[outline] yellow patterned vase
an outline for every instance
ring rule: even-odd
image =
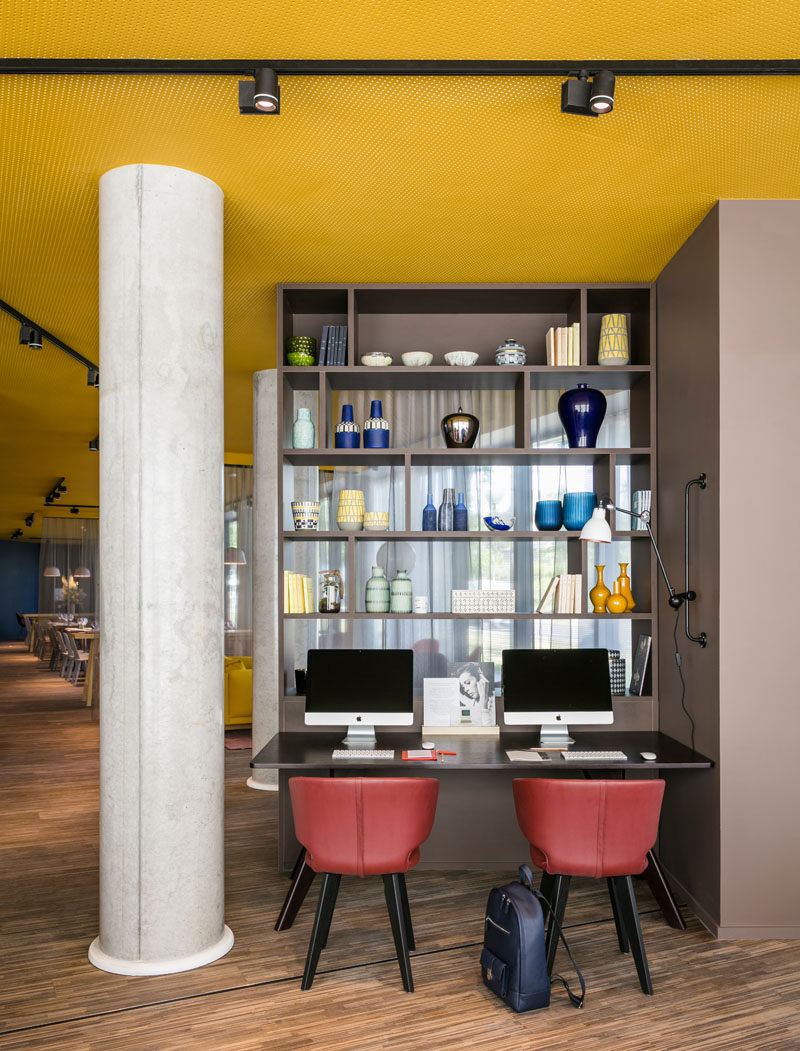
[[[593,613],[604,613],[606,610],[606,602],[611,593],[605,584],[603,577],[604,565],[596,565],[597,580],[596,585],[589,591],[589,597],[593,605]]]
[[[618,580],[620,593],[624,596],[627,602],[627,609],[630,611],[634,609],[636,604],[631,591],[631,584],[630,579],[627,573],[628,563],[619,563],[620,569],[620,573]]]
[[[602,366],[623,366],[628,364],[630,360],[629,340],[626,314],[608,314],[602,316],[598,352],[598,364]]]
[[[341,490],[337,507],[337,525],[340,530],[346,532],[357,532],[363,530],[364,523],[365,503],[364,493],[360,490]]]

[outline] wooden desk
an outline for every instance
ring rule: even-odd
[[[419,732],[380,733],[377,748],[394,748],[394,759],[333,760],[331,751],[340,746],[343,733],[279,733],[250,761],[253,769],[277,769],[280,773],[280,866],[287,869],[299,845],[294,838],[287,779],[293,774],[340,775],[434,776],[440,779],[440,802],[430,844],[439,831],[439,855],[430,864],[435,867],[458,867],[454,855],[447,856],[447,848],[469,836],[480,846],[486,845],[484,867],[506,869],[516,867],[497,851],[490,837],[499,825],[516,823],[509,782],[516,776],[587,776],[622,777],[666,771],[695,771],[711,768],[713,761],[659,732],[580,732],[573,750],[619,750],[626,753],[626,760],[567,761],[556,750],[549,761],[511,762],[505,751],[531,748],[539,733],[527,732],[501,733],[499,737],[430,735],[437,748],[458,753],[454,756],[443,756],[437,761],[402,761],[402,750],[422,747]],[[302,847],[292,872],[291,885],[275,928],[281,930],[290,926],[315,875],[305,863]],[[680,929],[686,927],[654,853],[644,875],[669,924]],[[517,858],[525,859],[529,855],[517,830]],[[640,751],[654,751],[658,759],[652,763],[641,759]],[[441,805],[450,788],[449,812]]]

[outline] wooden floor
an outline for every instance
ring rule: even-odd
[[[236,936],[235,946],[224,959],[194,972],[155,978],[120,977],[97,971],[87,961],[87,948],[97,933],[98,724],[81,704],[81,690],[63,683],[18,644],[0,644],[0,1049],[238,1049],[341,1051],[352,1049],[438,1049],[637,1051],[654,1048],[663,1051],[798,1051],[800,1047],[800,944],[788,942],[715,942],[689,914],[689,930],[682,933],[665,926],[642,884],[637,889],[655,990],[653,999],[641,995],[631,959],[619,954],[604,888],[579,880],[567,914],[570,942],[588,983],[586,1008],[577,1012],[556,989],[550,1010],[516,1016],[481,986],[478,964],[485,900],[490,887],[514,874],[415,872],[407,880],[419,951],[412,958],[417,992],[406,995],[400,981],[379,881],[344,879],[329,941],[313,989],[303,994],[299,986],[313,909],[306,905],[292,930],[278,935],[271,928],[287,882],[275,872],[277,795],[246,788],[249,752],[226,751],[227,922]]]

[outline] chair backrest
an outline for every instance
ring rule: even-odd
[[[359,875],[398,873],[405,872],[419,861],[419,847],[429,835],[434,821],[439,784],[435,778],[319,778],[297,777],[289,780],[296,836],[307,852],[306,860],[314,871]]]
[[[602,877],[640,873],[647,865],[646,853],[655,844],[665,784],[661,779],[634,781],[612,780],[568,780],[542,778],[513,780],[513,790],[518,822],[531,847],[531,857],[538,866],[548,872],[568,875]]]

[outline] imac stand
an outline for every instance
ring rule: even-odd
[[[539,746],[543,748],[548,747],[563,746],[565,747],[575,743],[575,739],[570,736],[568,726],[560,724],[541,725]]]
[[[354,724],[350,724],[346,735],[340,743],[346,747],[355,748],[375,748],[377,744],[374,725]]]

